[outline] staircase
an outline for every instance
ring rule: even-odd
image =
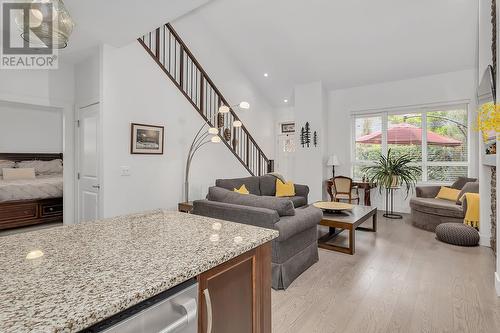
[[[268,159],[244,125],[240,127],[233,127],[233,121],[240,120],[231,107],[229,113],[224,114],[217,112],[221,105],[231,106],[214,84],[205,71],[170,24],[165,25],[152,31],[138,39],[139,42],[156,62],[164,72],[173,82],[209,126],[218,128],[221,140],[252,176],[259,176],[274,170],[274,161]]]

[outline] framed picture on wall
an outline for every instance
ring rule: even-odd
[[[281,123],[281,133],[294,133],[295,131],[295,123],[293,122],[284,122],[286,123]]]
[[[131,154],[163,154],[164,150],[164,126],[147,125],[145,124],[131,123]]]

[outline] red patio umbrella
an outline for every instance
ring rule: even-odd
[[[387,138],[388,144],[400,144],[404,145],[413,144],[422,144],[422,129],[407,123],[403,123],[390,127],[387,131]],[[463,145],[461,141],[455,139],[440,135],[431,131],[427,131],[427,142],[429,145],[450,146],[458,146]],[[357,143],[368,144],[381,144],[382,140],[382,131],[375,131],[373,133],[359,137],[356,141]]]

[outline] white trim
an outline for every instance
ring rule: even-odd
[[[500,297],[500,276],[498,272],[495,272],[495,287],[497,296]]]
[[[428,157],[428,144],[421,144],[421,149],[422,159],[421,164],[422,172],[421,177],[422,175],[422,182],[424,183],[428,182],[428,168],[429,164]],[[422,112],[421,115],[421,119],[422,139],[421,137],[422,143],[425,142],[427,143],[427,112]],[[426,158],[423,157],[425,156]]]
[[[470,99],[461,99],[452,101],[417,104],[404,105],[396,106],[392,106],[377,108],[367,109],[351,110],[351,115],[375,115],[380,114],[386,112],[391,112],[391,114],[405,113],[412,110],[423,112],[440,111],[446,111],[446,109],[452,109],[457,106],[462,105],[469,105],[471,101]]]
[[[491,249],[491,242],[490,244],[491,238],[491,234],[488,234],[480,233],[480,239],[479,244],[482,246],[486,247],[490,247]]]

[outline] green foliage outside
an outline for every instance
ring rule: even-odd
[[[450,147],[435,145],[427,145],[427,161],[432,162],[467,162],[467,112],[464,110],[454,110],[452,111],[436,111],[427,113],[427,130],[443,136],[455,139],[464,143],[460,146]],[[428,180],[443,181],[453,180],[457,175],[467,175],[467,167],[461,166],[452,167],[448,166],[440,167],[439,166],[428,167]],[[409,145],[388,144],[388,148],[391,149],[393,155],[397,157],[406,155],[410,157],[413,162],[418,163],[422,161],[422,148],[421,144]],[[356,143],[356,159],[363,161],[375,161],[379,159],[381,152],[381,144],[368,144]],[[388,117],[389,127],[404,123],[410,124],[420,128],[422,119],[420,114],[408,114],[406,115],[391,115]],[[372,133],[374,118],[365,118],[362,127],[362,133],[357,133],[358,137]],[[354,176],[360,179],[363,175],[360,168],[354,168]]]

